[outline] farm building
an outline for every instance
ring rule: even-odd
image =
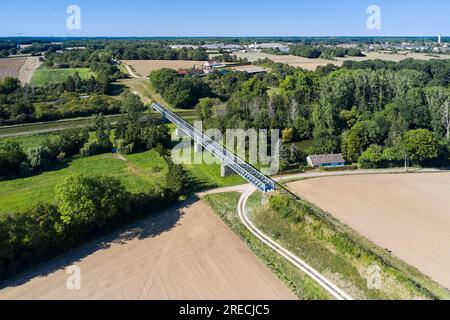
[[[203,70],[205,74],[211,73],[213,70],[214,69],[219,68],[224,66],[224,64],[222,62],[218,61],[206,61],[203,66]]]
[[[249,74],[256,74],[265,73],[268,71],[262,67],[258,66],[250,65],[248,66],[241,66],[232,68],[232,70],[236,71],[245,72]]]
[[[345,161],[342,154],[328,154],[326,155],[311,155],[307,157],[307,161],[310,166],[314,168],[325,167],[338,167],[345,166]]]

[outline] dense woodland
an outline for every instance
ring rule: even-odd
[[[318,68],[314,73],[265,60],[258,63],[272,69],[271,74],[252,76],[230,73],[222,74],[217,72],[204,78],[180,77],[166,70],[153,73],[150,78],[155,87],[168,101],[179,107],[192,107],[195,101],[200,101],[204,98],[218,98],[227,103],[227,113],[210,118],[212,105],[204,102],[196,108],[205,116],[207,126],[215,126],[223,130],[227,128],[251,128],[262,129],[273,128],[283,130],[283,137],[286,142],[312,140],[311,153],[342,152],[349,163],[359,162],[364,167],[397,166],[403,164],[406,157],[417,165],[449,165],[450,112],[449,108],[450,92],[449,88],[450,60],[436,60],[426,61],[406,60],[399,63],[375,62],[347,63],[341,68],[330,66]],[[278,88],[274,93],[270,93],[270,88]],[[201,91],[193,89],[201,86]]]

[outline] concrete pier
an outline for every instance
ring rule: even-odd
[[[225,177],[230,176],[236,174],[231,168],[225,165],[221,165],[221,177]]]

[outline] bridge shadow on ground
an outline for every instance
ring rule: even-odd
[[[199,200],[196,196],[191,196],[189,199],[177,205],[155,214],[143,220],[136,222],[125,227],[120,230],[81,246],[49,262],[43,263],[13,278],[3,281],[0,285],[0,290],[7,288],[16,287],[23,285],[35,278],[47,276],[55,272],[62,270],[83,260],[93,254],[99,251],[108,249],[113,245],[126,245],[129,241],[136,240],[142,240],[157,237],[175,228],[178,224],[183,215],[183,208],[189,207]]]

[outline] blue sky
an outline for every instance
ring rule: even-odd
[[[415,36],[443,34],[450,35],[450,1],[446,0],[279,0],[209,0],[129,0],[125,1],[99,0],[0,0],[0,36],[15,36],[18,32],[28,36],[354,36],[377,36],[386,35]],[[367,7],[374,4],[381,8],[382,18],[382,30],[370,30],[366,28]],[[74,4],[81,8],[81,30],[70,30],[66,29],[67,7]]]

